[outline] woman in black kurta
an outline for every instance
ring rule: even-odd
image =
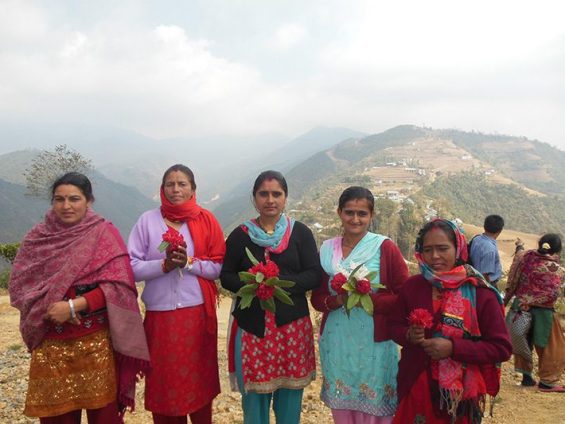
[[[295,221],[282,213],[288,192],[285,179],[279,172],[265,170],[256,180],[253,190],[254,202],[260,217],[245,222],[231,233],[226,242],[226,254],[220,278],[223,287],[235,293],[245,285],[238,276],[238,272],[247,270],[253,266],[246,253],[246,248],[260,261],[271,260],[279,267],[279,279],[294,281],[295,285],[285,289],[290,295],[294,305],[287,305],[274,298],[276,312],[272,313],[261,308],[258,297],[253,300],[249,308],[239,309],[240,299],[236,299],[230,331],[230,369],[234,386],[241,390],[245,424],[268,424],[271,398],[278,423],[299,423],[303,389],[315,378],[315,365],[313,332],[305,293],[319,285],[321,273],[316,246],[312,233],[304,224]]]

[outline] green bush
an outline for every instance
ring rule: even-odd
[[[7,289],[10,276],[10,270],[5,270],[1,272],[0,273],[0,289]]]

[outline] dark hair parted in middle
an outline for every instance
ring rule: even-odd
[[[548,254],[552,255],[561,252],[562,248],[562,243],[561,239],[559,235],[554,233],[547,233],[540,238],[538,242],[538,252],[542,254]],[[549,248],[542,246],[545,244],[549,245]]]
[[[166,179],[171,172],[175,172],[176,171],[184,173],[188,178],[191,184],[192,190],[196,190],[196,185],[194,175],[191,169],[184,165],[180,164],[175,164],[166,170],[163,176],[162,181],[162,185],[160,186],[164,187],[164,186]]]
[[[252,193],[255,198],[256,193],[261,185],[264,181],[272,180],[276,180],[280,185],[285,194],[286,197],[288,197],[288,188],[287,183],[282,173],[272,170],[268,170],[260,173],[256,179],[253,186],[253,190]]]
[[[94,201],[94,197],[90,180],[84,174],[77,172],[68,172],[60,177],[52,184],[51,189],[51,201],[53,201],[53,197],[56,190],[58,186],[63,185],[72,185],[78,188],[82,193],[88,201]]]
[[[375,201],[372,192],[368,189],[364,187],[358,186],[352,186],[345,189],[340,196],[338,202],[338,209],[340,210],[344,208],[346,203],[352,200],[359,200],[366,199],[368,204],[369,209],[372,215],[374,211],[374,205]]]

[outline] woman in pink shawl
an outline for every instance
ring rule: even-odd
[[[72,172],[61,177],[52,185],[52,206],[42,222],[33,227],[25,237],[14,262],[9,288],[11,304],[20,310],[20,329],[24,342],[32,353],[29,381],[24,414],[30,417],[39,417],[41,424],[62,424],[81,423],[81,409],[86,409],[89,424],[106,424],[121,423],[126,407],[134,408],[134,394],[136,379],[149,368],[149,356],[137,300],[137,294],[126,248],[116,228],[110,223],[90,209],[94,198],[90,181],[84,175]]]

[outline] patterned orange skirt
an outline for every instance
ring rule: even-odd
[[[29,383],[24,412],[28,417],[48,417],[60,415],[79,409],[96,409],[104,407],[108,404],[115,401],[117,395],[115,363],[108,329],[104,329],[78,338],[58,340],[54,339],[45,339],[32,353],[30,368]]]

